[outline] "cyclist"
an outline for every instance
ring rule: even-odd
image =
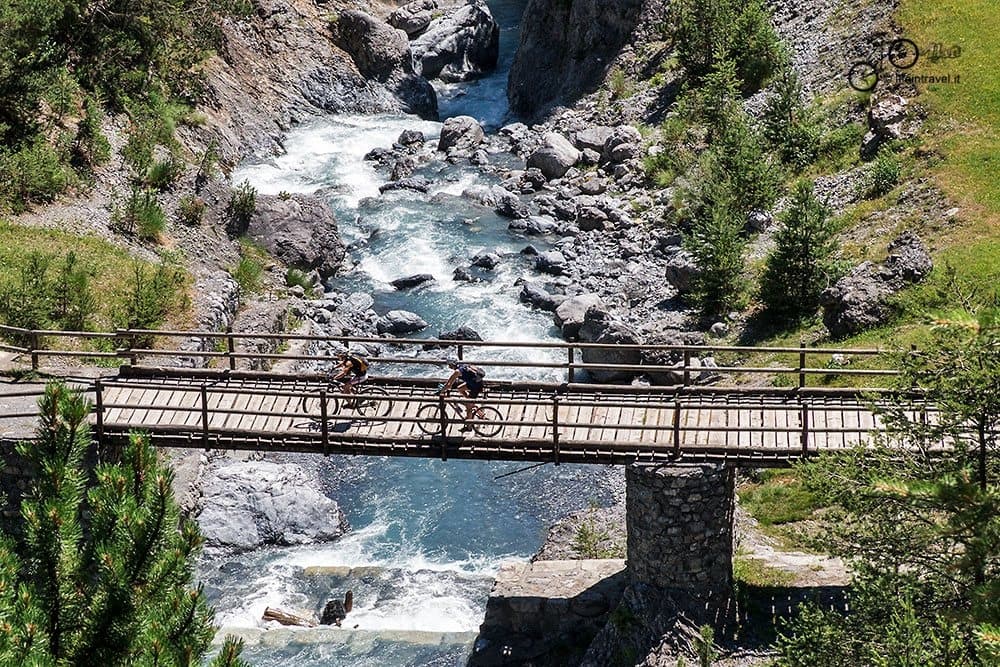
[[[453,372],[442,388],[439,393],[444,394],[454,387],[464,396],[473,399],[477,398],[483,389],[484,384],[485,372],[480,368],[471,364],[454,360],[448,360],[447,365]],[[465,401],[466,413],[465,418],[466,422],[460,430],[465,431],[472,430],[471,422],[473,418],[473,413],[477,407],[473,401]]]
[[[367,378],[369,364],[364,354],[352,350],[348,350],[338,355],[338,364],[330,372],[330,381],[339,382],[342,393],[347,394],[353,394],[353,386],[362,384]]]

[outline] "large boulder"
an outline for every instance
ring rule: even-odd
[[[538,168],[548,180],[560,178],[579,161],[581,154],[566,138],[556,132],[548,132],[543,139],[543,145],[530,154],[527,160],[527,168]]]
[[[485,134],[482,127],[476,119],[469,116],[455,116],[444,121],[438,143],[438,151],[447,151],[452,148],[461,149],[473,149],[485,140]]]
[[[390,25],[405,32],[411,39],[426,30],[434,18],[440,4],[439,0],[415,0],[396,9],[389,15],[387,20]]]
[[[320,492],[320,480],[297,465],[257,461],[236,463],[212,470],[202,486],[202,509],[197,521],[208,546],[239,552],[255,549],[267,545],[293,545],[333,541],[349,530],[346,518],[337,503]]]
[[[690,292],[693,286],[694,279],[698,276],[700,269],[696,263],[695,258],[688,252],[684,250],[678,250],[667,259],[664,265],[666,281],[674,287],[680,295]]]
[[[831,287],[823,291],[820,298],[823,309],[823,321],[833,337],[840,338],[858,333],[886,322],[892,314],[890,296],[910,284],[918,282],[928,275],[933,267],[929,253],[917,236],[906,232],[889,245],[889,255],[883,263],[863,262]]]
[[[340,267],[345,256],[345,247],[339,235],[336,220],[328,205],[321,199],[312,195],[294,194],[287,197],[258,195],[254,213],[245,234],[286,265],[308,273],[316,269],[323,278],[333,275]]]
[[[519,298],[522,302],[527,303],[542,310],[554,312],[557,308],[566,298],[564,295],[551,294],[540,285],[532,282],[525,282],[522,287]]]
[[[566,257],[559,250],[553,250],[540,253],[535,257],[535,267],[538,271],[552,275],[561,275],[565,273],[568,266]]]
[[[390,281],[390,284],[397,290],[405,290],[427,283],[436,281],[432,274],[416,274],[409,276],[403,277]]]
[[[409,45],[413,54],[415,71],[428,79],[436,78],[446,82],[464,81],[481,75],[496,68],[499,50],[499,28],[484,0],[474,0],[468,4],[446,12],[440,17],[433,20],[422,34]]]
[[[431,84],[414,72],[411,52],[407,34],[361,11],[351,10],[340,13],[331,26],[334,43],[350,55],[360,74],[366,78],[384,84],[409,106],[411,111],[425,117],[435,117],[437,112],[436,94]]]
[[[529,0],[524,10],[520,33],[520,41],[508,79],[508,97],[512,111],[523,116],[531,116],[555,104],[570,102],[595,89],[606,74],[608,66],[630,39],[642,13],[660,13],[664,21],[669,3],[653,3],[643,0]]]
[[[401,310],[391,310],[379,319],[377,323],[377,329],[379,333],[386,333],[397,335],[412,333],[424,329],[429,324],[418,315],[409,311]]]
[[[600,296],[595,293],[589,293],[567,298],[559,304],[554,313],[554,319],[556,326],[561,328],[563,338],[569,341],[575,341],[578,337],[580,329],[583,325],[589,310],[593,308],[606,312],[606,308]]]
[[[639,344],[639,337],[636,331],[622,322],[615,319],[600,306],[591,306],[586,312],[578,333],[579,341],[584,342],[626,346]],[[585,363],[611,365],[638,365],[641,361],[640,350],[631,348],[605,348],[597,349],[584,347],[582,351],[582,358]],[[638,371],[611,369],[588,369],[588,374],[597,382],[615,382],[629,380],[638,375]]]
[[[601,152],[601,161],[616,164],[623,162],[638,156],[642,140],[640,132],[632,126],[624,125],[614,128],[607,138]]]
[[[615,128],[608,126],[591,126],[577,132],[574,136],[574,142],[576,146],[580,151],[591,150],[601,153],[607,140]]]

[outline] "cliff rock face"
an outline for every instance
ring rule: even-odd
[[[628,41],[639,21],[643,8],[651,0],[529,0],[523,15],[520,43],[512,67],[508,84],[508,97],[512,111],[525,115],[532,115],[555,104],[573,100],[581,94],[592,90],[603,78],[609,64]]]

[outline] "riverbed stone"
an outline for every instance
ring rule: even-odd
[[[589,310],[596,307],[600,310],[606,310],[606,306],[600,296],[594,292],[566,298],[555,310],[554,319],[556,326],[561,328],[563,337],[567,340],[576,340]]]
[[[496,67],[499,51],[499,27],[484,0],[474,0],[453,9],[443,10],[442,15],[434,19],[422,34],[409,44],[413,54],[415,71],[428,79],[439,79],[446,82],[459,82],[480,76]]]
[[[412,312],[404,310],[392,310],[387,312],[384,316],[380,317],[377,323],[377,330],[381,333],[387,333],[397,335],[411,333],[421,330],[427,327],[429,324],[418,315]]]
[[[536,258],[535,263],[536,270],[553,275],[561,275],[566,272],[567,264],[567,260],[564,254],[557,250],[553,250],[540,253]]]
[[[316,196],[296,193],[286,197],[258,195],[255,210],[245,231],[246,235],[288,266],[307,272],[316,269],[323,278],[333,275],[341,267],[346,251],[338,231],[336,218],[326,202]]]
[[[580,151],[575,148],[572,143],[560,134],[553,132],[544,134],[542,146],[537,149],[528,157],[527,164],[529,168],[538,168],[546,178],[550,180],[563,177],[580,159]]]
[[[412,288],[424,284],[435,281],[434,275],[429,274],[417,274],[413,275],[395,279],[389,283],[397,290],[403,290]]]
[[[482,127],[476,119],[469,116],[455,116],[444,121],[438,144],[438,151],[447,151],[452,148],[461,149],[471,149],[481,144],[486,137]]]

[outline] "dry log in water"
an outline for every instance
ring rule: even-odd
[[[283,625],[291,626],[316,627],[316,621],[310,618],[306,618],[280,609],[268,607],[264,610],[263,621],[275,621]]]

